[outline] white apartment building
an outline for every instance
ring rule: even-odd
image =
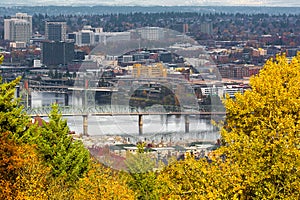
[[[28,13],[16,13],[16,15],[12,18],[21,19],[28,21],[30,25],[30,35],[32,35],[32,16],[27,14]]]
[[[75,45],[82,46],[91,46],[101,44],[99,43],[105,44],[108,42],[127,41],[131,40],[131,33],[129,32],[103,32],[103,28],[93,28],[90,26],[84,26],[84,28],[78,32],[74,32],[69,34],[69,39],[70,39],[74,40],[75,44]]]
[[[78,32],[74,35],[76,35],[75,40],[75,44],[79,46],[90,46],[95,45],[95,33],[93,31],[89,30],[82,30]]]
[[[202,95],[208,96],[211,95],[216,95],[222,98],[224,98],[226,95],[227,94],[232,98],[234,98],[235,94],[238,93],[244,93],[244,88],[237,86],[214,86],[214,85],[210,87],[200,87]]]
[[[138,29],[138,33],[140,34],[141,39],[152,40],[163,40],[165,37],[165,33],[163,28],[155,27],[146,27],[144,28]]]
[[[23,42],[28,43],[30,40],[32,33],[32,16],[28,15],[25,13],[17,13],[16,16],[12,16],[11,19],[4,19],[4,38],[5,40],[9,40],[15,42]]]
[[[129,41],[131,38],[131,33],[129,32],[103,32],[95,35],[95,41],[97,44],[102,43],[106,44],[108,42],[112,42],[125,41]]]

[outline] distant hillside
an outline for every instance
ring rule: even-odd
[[[25,12],[32,15],[35,13],[37,14],[58,15],[83,15],[87,14],[91,15],[96,14],[105,14],[128,13],[134,13],[138,12],[145,13],[150,13],[173,12],[186,12],[209,13],[236,13],[255,14],[259,13],[272,14],[278,15],[279,14],[300,14],[300,10],[299,7],[260,7],[238,6],[175,6],[151,6],[147,7],[137,6],[31,6],[33,7],[25,6],[18,6],[14,7],[0,7],[0,16],[8,16],[13,15],[17,12]]]

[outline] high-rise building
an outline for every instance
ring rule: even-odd
[[[46,40],[55,41],[65,41],[67,37],[67,26],[66,22],[49,22],[47,21],[45,25],[45,38]]]
[[[4,39],[16,42],[24,42],[28,43],[30,40],[32,33],[32,16],[28,15],[25,13],[17,13],[16,15],[11,17],[11,19],[5,19],[4,22]]]
[[[16,14],[13,18],[25,20],[29,22],[30,26],[30,35],[32,35],[32,16],[27,14],[28,13],[16,13]]]
[[[74,44],[73,42],[53,41],[44,41],[46,42],[42,42],[42,63],[46,65],[47,66],[56,66],[61,65],[65,66],[74,59]]]

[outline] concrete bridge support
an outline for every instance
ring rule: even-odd
[[[66,93],[65,92],[64,97],[65,106],[69,106],[69,95],[70,94]]]
[[[30,108],[32,105],[32,97],[30,92],[28,91],[26,91],[26,100],[25,98],[26,104],[26,108]]]
[[[87,115],[82,115],[83,119],[83,134],[84,136],[88,136],[88,115],[86,114]]]
[[[185,115],[185,133],[189,133],[189,115]]]
[[[142,119],[143,115],[138,115],[138,121],[139,131],[139,135],[142,135],[143,133],[143,117]]]

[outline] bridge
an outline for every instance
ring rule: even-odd
[[[127,106],[117,105],[105,105],[101,106],[97,106],[91,107],[86,108],[77,106],[61,106],[60,109],[62,116],[83,116],[83,135],[88,135],[88,116],[137,116],[138,120],[139,134],[143,134],[143,115],[181,115],[185,117],[185,132],[189,132],[189,116],[194,115],[206,118],[209,117],[211,118],[216,117],[224,117],[226,113],[223,111],[210,111],[212,112],[204,111],[199,111],[199,109],[187,108],[177,106],[161,105],[155,105],[150,107],[140,108]],[[48,117],[51,111],[51,106],[35,108],[25,108],[24,110],[28,115],[32,117],[37,116],[44,117]]]
[[[189,116],[196,115],[204,118],[223,117],[225,113],[223,106],[218,106],[206,105],[202,106],[198,105],[197,99],[194,93],[194,90],[189,83],[184,80],[180,80],[171,78],[160,78],[152,79],[145,78],[143,79],[124,78],[118,79],[117,84],[119,87],[98,87],[98,81],[92,80],[82,79],[72,86],[59,85],[55,85],[55,83],[49,83],[33,81],[24,84],[28,91],[30,91],[64,93],[68,100],[68,93],[72,92],[83,99],[80,106],[61,106],[60,111],[63,116],[83,116],[83,134],[88,136],[88,116],[116,116],[120,115],[131,116],[138,116],[138,121],[139,133],[142,134],[143,122],[143,115],[181,115],[185,117],[185,131],[189,133]],[[144,108],[138,107],[132,107],[128,105],[130,101],[134,99],[134,95],[139,95],[139,92],[146,92],[147,99],[144,96],[144,101],[149,100],[149,98],[156,99],[155,103],[170,104],[163,101],[164,97],[168,94],[172,94],[172,98],[176,99],[180,106],[155,104]],[[95,91],[105,92],[109,92],[112,94],[111,99],[111,104],[99,106],[95,104]],[[43,117],[48,116],[51,110],[51,107],[32,108],[28,105],[25,109],[26,113],[31,116],[39,116]],[[131,91],[137,91],[136,94]]]
[[[60,86],[50,85],[47,86],[43,85],[32,85],[31,84],[30,89],[33,92],[58,93],[66,93],[76,91],[89,91],[98,92],[96,91],[103,92],[113,92],[118,91],[118,90],[111,87],[88,87],[90,88],[77,87],[63,86],[65,85]]]

